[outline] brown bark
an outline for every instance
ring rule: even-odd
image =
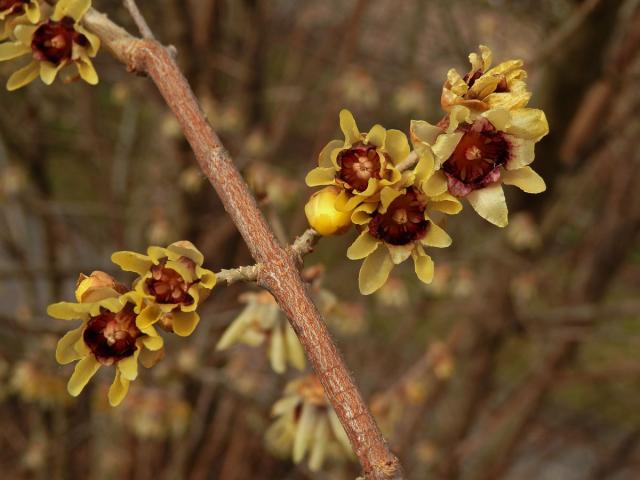
[[[100,37],[105,46],[132,71],[148,74],[179,122],[202,170],[218,194],[228,213],[246,242],[253,257],[259,263],[258,284],[270,291],[290,321],[346,432],[367,478],[374,479],[402,479],[403,475],[399,461],[389,449],[350,374],[300,276],[298,256],[292,248],[285,248],[278,243],[243,179],[216,134],[206,120],[189,85],[167,49],[153,40],[142,40],[132,36],[98,12],[90,10],[85,17],[84,24]]]

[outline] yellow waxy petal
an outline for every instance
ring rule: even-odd
[[[86,53],[90,57],[95,57],[101,45],[99,37],[92,33],[87,30],[80,25],[75,26],[76,31],[84,35],[88,39],[89,43],[89,47],[83,47]]]
[[[27,19],[32,23],[37,23],[40,19],[40,7],[38,1],[32,1],[27,4],[25,8],[26,12]]]
[[[0,44],[0,61],[11,60],[27,54],[31,52],[31,48],[27,45],[25,45],[19,42],[8,42]]]
[[[474,191],[467,195],[467,199],[476,212],[482,217],[494,225],[501,227],[505,227],[508,223],[508,211],[504,194],[502,187],[499,183],[495,183],[481,189]]]
[[[47,314],[54,318],[62,320],[76,320],[85,318],[89,313],[91,306],[90,304],[81,304],[69,302],[57,302],[59,303],[52,304],[47,307]]]
[[[328,419],[324,416],[320,415],[315,428],[309,460],[309,469],[314,472],[319,471],[323,464],[329,442],[329,428]]]
[[[385,246],[389,252],[389,254],[394,265],[397,265],[403,262],[410,256],[413,249],[414,248],[412,244],[400,246],[385,244]]]
[[[147,273],[153,264],[151,258],[145,255],[130,251],[119,251],[112,254],[111,261],[115,264],[119,266],[122,270],[136,273],[139,275],[143,275]]]
[[[308,449],[310,441],[314,431],[318,415],[314,406],[308,403],[303,403],[302,410],[298,423],[295,436],[293,450],[293,459],[294,463],[300,463],[304,457]]]
[[[386,131],[386,137],[384,146],[384,150],[390,155],[393,164],[397,164],[406,159],[410,152],[410,147],[406,136],[402,131],[391,129]]]
[[[432,197],[436,197],[441,195],[448,191],[448,185],[446,177],[443,171],[437,171],[432,175],[422,182],[421,187],[423,191],[427,196]]]
[[[446,160],[452,155],[464,133],[462,132],[456,132],[452,133],[446,133],[439,135],[432,147],[432,149],[436,159],[436,169],[439,169]]]
[[[119,405],[125,397],[128,391],[129,387],[130,381],[122,376],[119,370],[116,370],[116,374],[113,382],[110,387],[108,393],[108,397],[109,403],[113,408]]]
[[[67,384],[67,389],[70,395],[75,397],[79,395],[89,381],[99,369],[101,365],[93,356],[88,356],[81,359],[76,365],[73,373]]]
[[[442,128],[421,120],[411,120],[410,127],[411,136],[415,147],[417,148],[417,143],[424,143],[428,145],[433,145],[439,135],[443,133]]]
[[[193,243],[187,240],[183,240],[172,243],[165,249],[174,254],[176,260],[181,257],[185,257],[193,261],[196,265],[201,266],[204,261],[204,256]]]
[[[295,368],[301,371],[304,370],[306,364],[304,351],[292,327],[287,323],[285,330],[285,340],[288,360],[290,364]]]
[[[434,274],[434,265],[433,261],[429,255],[428,256],[420,246],[416,251],[417,252],[413,255],[414,267],[418,279],[424,283],[428,284],[432,282]]]
[[[353,224],[359,225],[363,225],[369,222],[371,218],[371,214],[376,210],[378,204],[372,202],[370,203],[362,203],[355,208],[351,216],[351,220]]]
[[[47,61],[40,61],[40,77],[43,83],[50,85],[54,82],[56,77],[58,73],[66,64],[65,62],[62,62],[57,66]]]
[[[75,348],[75,345],[82,337],[85,325],[79,327],[66,333],[58,342],[55,354],[57,362],[63,365],[78,360],[82,357]]]
[[[435,166],[435,159],[432,151],[430,147],[426,147],[420,155],[419,159],[414,170],[415,175],[415,179],[417,183],[422,183],[426,181],[434,174]]]
[[[333,408],[329,410],[328,416],[330,425],[335,437],[347,453],[352,453],[352,449],[350,441],[344,429]]]
[[[310,187],[320,186],[327,185],[331,185],[335,183],[336,170],[332,167],[318,167],[313,169],[309,172],[305,178],[306,184]]]
[[[272,330],[269,344],[268,353],[271,367],[277,374],[283,374],[286,370],[286,357],[284,333],[283,331],[281,322],[278,322]]]
[[[451,246],[452,240],[445,230],[432,221],[431,221],[428,228],[427,233],[421,241],[422,245],[440,248],[445,248]]]
[[[147,248],[147,254],[156,265],[160,260],[165,258],[169,258],[173,256],[166,248],[158,246],[151,246]]]
[[[32,60],[32,62],[12,74],[9,78],[7,82],[6,87],[8,91],[14,91],[28,84],[38,77],[40,70],[40,66],[38,62]]]
[[[460,105],[455,105],[451,110],[449,116],[449,125],[446,129],[447,133],[452,133],[458,128],[459,124],[465,122],[470,123],[471,111],[467,107]]]
[[[81,78],[86,82],[91,85],[96,85],[99,83],[99,79],[92,62],[87,58],[83,58],[81,57],[75,61],[76,67]]]
[[[340,111],[339,117],[340,123],[340,127],[345,137],[345,141],[349,146],[361,140],[361,135],[353,116],[349,110],[344,109]]]
[[[139,358],[140,363],[146,368],[151,368],[157,364],[164,356],[164,349],[161,349],[153,351],[145,349],[141,351]]]
[[[171,314],[172,316],[173,328],[174,332],[179,336],[186,336],[190,335],[194,331],[200,320],[199,314],[195,312],[183,312],[179,311]]]
[[[379,247],[365,259],[359,271],[359,286],[360,292],[364,295],[368,295],[374,292],[384,285],[394,265],[390,255],[386,247]]]
[[[462,205],[460,201],[455,197],[447,192],[433,198],[427,205],[427,209],[430,211],[439,211],[451,215],[459,213],[462,209]]]
[[[25,46],[29,48],[29,51],[31,51],[31,45],[34,34],[38,27],[34,25],[21,25],[16,26],[13,31],[13,36],[21,43]]]
[[[332,140],[322,149],[319,155],[318,160],[318,166],[326,168],[335,166],[331,160],[331,154],[334,150],[338,149],[342,149],[344,142],[337,140]]]
[[[509,146],[510,155],[506,162],[505,167],[508,170],[513,170],[521,168],[532,163],[535,157],[535,143],[531,140],[519,138],[512,135],[505,135],[509,143],[510,147]]]
[[[385,128],[380,125],[376,124],[370,130],[365,137],[365,143],[378,147],[382,147],[385,143],[387,133]]]
[[[150,304],[142,309],[142,310],[136,318],[136,325],[139,329],[143,329],[147,328],[157,322],[162,317],[163,313],[160,307],[156,304]]]
[[[389,187],[384,187],[380,192],[380,203],[381,201],[380,210],[381,213],[385,213],[392,202],[398,197],[403,194],[404,194],[405,190],[399,190]]]
[[[214,272],[203,267],[197,266],[196,269],[196,275],[200,280],[199,285],[204,288],[210,290],[215,286],[217,281],[216,276]]]
[[[292,411],[297,407],[300,402],[300,397],[296,395],[297,396],[290,396],[282,398],[275,402],[271,409],[271,415],[275,417],[283,415]]]
[[[492,109],[482,114],[496,129],[502,131],[506,131],[510,124],[511,118],[510,111],[503,109]]]
[[[511,121],[510,125],[505,131],[510,134],[521,138],[531,140],[536,142],[549,133],[549,126],[545,115],[543,111],[538,109],[524,108],[511,111]]]
[[[59,0],[55,7],[54,11],[51,17],[54,20],[58,21],[67,16],[73,18],[77,23],[91,6],[91,0]]]
[[[365,258],[376,250],[380,244],[380,242],[369,234],[368,230],[363,230],[353,243],[347,250],[347,257],[352,260],[357,260]]]
[[[137,348],[134,353],[130,356],[123,359],[117,362],[117,368],[121,373],[122,377],[128,380],[132,381],[136,379],[138,374],[138,359],[140,352],[140,348]]]
[[[542,177],[535,172],[529,166],[514,170],[507,170],[503,171],[501,177],[504,184],[509,185],[513,185],[528,193],[534,193],[532,194],[540,193],[546,190],[546,185]]]

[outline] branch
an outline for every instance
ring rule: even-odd
[[[304,284],[298,269],[298,255],[292,248],[285,248],[278,243],[230,156],[207,121],[189,85],[167,49],[155,41],[136,38],[92,8],[84,17],[84,25],[99,36],[104,46],[131,71],[147,74],[153,81],[180,124],[200,167],[218,194],[226,209],[248,246],[253,257],[260,266],[257,273],[257,283],[271,293],[289,319],[345,430],[367,478],[376,480],[405,478],[400,463],[389,449],[379,429],[367,407]]]
[[[143,15],[141,13],[135,1],[136,0],[123,0],[124,6],[128,10],[143,38],[148,39],[154,40],[155,38]]]

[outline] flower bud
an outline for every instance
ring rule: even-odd
[[[332,187],[328,187],[313,194],[305,206],[305,213],[309,223],[320,235],[332,235],[344,233],[351,224],[351,212],[343,212],[336,210],[335,203],[339,193],[339,189]]]
[[[81,273],[76,285],[75,295],[78,302],[83,303],[95,302],[127,291],[126,287],[120,284],[110,275],[101,271],[93,271],[89,277]]]

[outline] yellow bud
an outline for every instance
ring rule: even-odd
[[[351,212],[344,212],[338,211],[334,206],[340,190],[335,187],[327,187],[313,194],[305,206],[305,213],[309,223],[320,235],[332,235],[344,233],[351,224]]]
[[[75,292],[77,301],[81,303],[93,302],[116,296],[120,293],[124,293],[126,289],[123,285],[119,284],[111,275],[101,271],[93,271],[89,277],[81,273],[78,279]]]

